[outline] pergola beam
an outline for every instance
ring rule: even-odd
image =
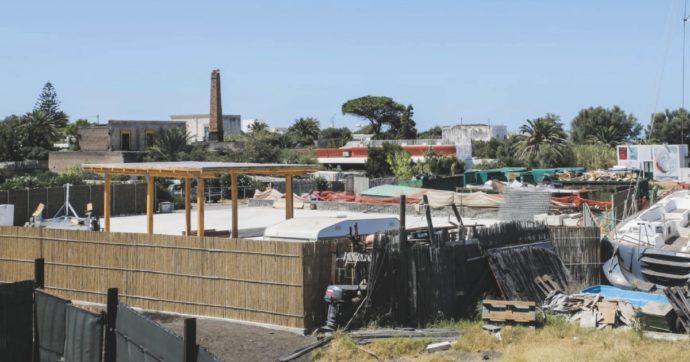
[[[223,174],[229,174],[231,178],[232,222],[231,236],[237,239],[239,230],[238,223],[238,175],[242,174],[251,175],[258,175],[281,176],[286,178],[286,219],[294,217],[293,184],[293,177],[300,176],[320,170],[318,165],[300,165],[208,162],[146,162],[142,163],[96,164],[82,164],[83,171],[105,174],[104,211],[104,231],[110,231],[110,210],[112,201],[111,182],[111,175],[147,176],[147,231],[149,235],[153,234],[153,224],[155,189],[155,177],[172,178],[185,178],[185,234],[191,234],[191,183],[192,179],[197,179],[197,236],[204,237],[204,206],[205,200],[204,179],[214,179]]]
[[[104,228],[104,232],[110,232],[110,227],[111,205],[111,175],[106,173],[104,176],[105,181],[104,184],[104,201],[103,206]]]
[[[199,178],[197,180],[197,236],[202,237],[204,236],[205,229],[204,220],[205,192],[205,184],[203,179]]]
[[[147,178],[147,210],[146,208],[147,214],[147,233],[151,236],[153,233],[154,228],[153,224],[154,204],[155,189],[154,186],[154,176],[150,175]]]
[[[191,236],[191,178],[187,177],[185,179],[184,203],[185,207],[185,236]]]
[[[231,182],[231,200],[232,206],[231,210],[232,214],[231,237],[234,238],[238,238],[238,233],[239,229],[238,222],[238,174],[230,174]]]

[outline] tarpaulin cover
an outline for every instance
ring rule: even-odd
[[[66,307],[70,302],[52,295],[36,290],[35,294],[39,340],[39,349],[41,361],[47,361],[51,362],[60,360],[64,354],[65,336],[65,317]]]
[[[0,284],[0,361],[30,361],[32,354],[32,337],[33,321],[33,281],[24,281],[8,284]]]
[[[117,361],[140,362],[167,361],[182,361],[182,338],[176,335],[167,329],[137,312],[125,304],[119,303],[116,322],[117,350]],[[216,362],[220,360],[205,349],[200,347],[197,356],[199,362]]]
[[[67,305],[65,319],[65,342],[64,355],[65,361],[76,362],[97,362],[101,361],[103,336],[103,324],[101,316],[92,313],[76,307],[72,305]]]
[[[142,362],[165,361],[182,361],[182,339],[159,324],[147,318],[123,303],[119,303],[118,308],[116,322],[116,328],[117,344],[116,353],[118,362]]]

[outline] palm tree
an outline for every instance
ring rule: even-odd
[[[557,115],[548,114],[544,117],[538,118],[534,120],[527,120],[527,124],[520,127],[521,134],[517,136],[518,140],[514,147],[517,157],[527,163],[542,163],[537,158],[544,156],[544,151],[551,153],[548,158],[553,159],[562,159],[567,145],[566,135]]]
[[[292,134],[299,140],[307,144],[311,145],[318,138],[320,131],[320,126],[319,122],[316,118],[309,117],[297,119],[288,129],[288,133]]]
[[[253,133],[262,133],[268,131],[268,125],[267,123],[260,120],[256,120],[256,121],[248,126],[249,130]]]
[[[63,138],[60,130],[67,122],[67,116],[62,112],[51,114],[42,110],[35,110],[24,115],[21,120],[22,147],[40,147],[49,150],[53,149],[53,144]]]
[[[147,158],[156,161],[177,161],[178,153],[184,150],[185,146],[188,144],[191,137],[185,128],[177,127],[163,128],[161,127],[157,133],[153,145],[148,150]]]

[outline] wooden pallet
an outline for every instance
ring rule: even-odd
[[[532,325],[536,324],[536,303],[529,301],[512,301],[490,300],[484,300],[482,303],[482,320],[485,322],[497,324],[511,324]]]

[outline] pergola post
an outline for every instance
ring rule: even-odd
[[[286,175],[285,188],[285,199],[286,219],[292,219],[294,214],[293,211],[293,205],[294,201],[293,196],[293,175]]]
[[[110,227],[111,205],[111,176],[108,172],[104,176],[105,181],[104,186],[104,200],[103,207],[104,229],[105,232],[110,232]]]
[[[149,174],[147,177],[147,233],[152,236],[153,232],[153,225],[154,203],[154,194],[155,190],[154,185],[154,176]]]
[[[201,176],[197,180],[197,236],[202,237],[204,236],[204,216],[205,194],[205,189],[204,180]]]
[[[185,207],[185,235],[190,237],[191,231],[191,178],[187,177],[185,179],[184,203]]]
[[[231,182],[231,191],[232,213],[232,221],[231,238],[238,238],[238,178],[237,174],[230,174]]]

